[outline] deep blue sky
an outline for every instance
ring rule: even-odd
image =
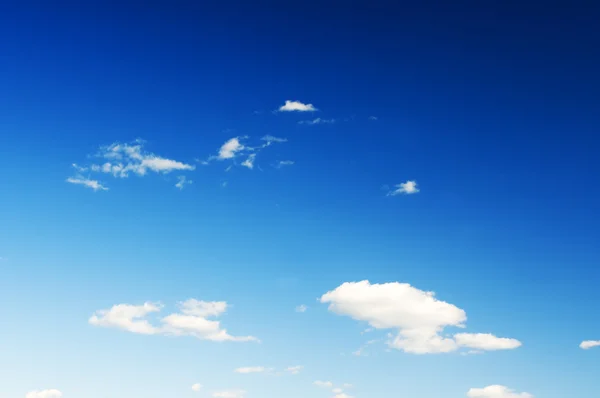
[[[594,309],[599,307],[600,215],[599,161],[600,7],[589,3],[491,2],[151,2],[86,2],[55,3],[9,2],[0,5],[0,291],[9,324],[0,334],[10,348],[0,361],[9,382],[0,384],[0,395],[19,397],[34,389],[59,388],[67,397],[125,397],[138,390],[148,397],[193,394],[188,387],[198,379],[209,390],[242,385],[249,397],[315,393],[312,380],[333,378],[355,384],[355,397],[420,396],[464,397],[469,388],[500,384],[541,397],[588,396],[600,386],[590,378],[600,351],[578,349],[581,340],[600,339],[600,323]],[[371,357],[347,357],[366,340],[357,322],[330,313],[314,300],[345,282],[367,279],[373,283],[406,282],[468,312],[468,330],[518,338],[524,345],[516,350],[464,356],[453,354],[415,355],[378,346]],[[137,335],[91,327],[86,320],[96,311],[116,304],[161,301],[170,306],[190,297],[231,302],[232,309],[223,322],[229,329],[261,337],[261,346]],[[72,163],[90,164],[101,146],[132,141],[143,138],[147,152],[196,166],[196,170],[122,179],[95,174],[110,190],[96,192],[64,181],[73,174]],[[246,136],[254,145],[265,134],[289,139],[259,152],[254,170],[218,162],[204,166],[197,162],[215,154],[227,139]],[[230,379],[233,367],[269,364],[306,366],[298,378],[256,384]],[[317,106],[315,114],[273,112],[289,99]],[[391,186],[416,179],[421,192],[413,195],[386,196]],[[135,365],[144,373],[162,375],[161,381],[148,385],[133,377]],[[194,182],[181,191],[173,187],[181,173]],[[317,117],[337,120],[331,124],[297,124]],[[117,370],[110,365],[116,352],[124,355]],[[283,159],[296,164],[280,169],[272,166]],[[293,311],[302,302],[310,307],[303,315]],[[129,381],[120,386],[116,381],[119,374]],[[426,381],[439,374],[436,386]]]

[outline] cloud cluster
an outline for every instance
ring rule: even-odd
[[[26,394],[26,398],[61,398],[63,395],[61,391],[54,389],[48,389],[50,390],[32,391]]]
[[[260,141],[253,146],[248,144],[249,137],[245,136],[234,137],[226,141],[218,150],[217,155],[209,156],[207,160],[200,161],[202,164],[207,165],[214,161],[219,161],[232,160],[234,165],[239,164],[235,161],[239,158],[243,158],[239,165],[251,170],[255,168],[255,163],[258,153],[264,149],[274,144],[287,142],[286,138],[277,137],[270,135],[266,135],[261,138]]]
[[[187,164],[183,162],[159,156],[144,149],[145,142],[141,140],[137,140],[131,143],[114,143],[110,145],[101,147],[94,157],[99,161],[87,166],[80,166],[76,164],[72,165],[76,172],[76,175],[67,179],[67,183],[78,184],[92,189],[95,191],[108,189],[97,180],[88,176],[84,176],[84,173],[94,173],[111,175],[116,178],[126,178],[131,175],[144,176],[150,173],[163,174],[167,174],[174,171],[190,171],[195,169],[194,165]]]
[[[340,315],[345,315],[357,320],[366,322],[375,329],[394,329],[398,333],[388,341],[389,347],[415,354],[447,353],[463,348],[468,348],[487,351],[513,349],[522,345],[518,340],[497,337],[491,334],[460,333],[452,336],[442,334],[446,327],[464,328],[467,317],[465,311],[452,304],[435,299],[435,293],[420,290],[406,283],[395,283],[371,284],[368,280],[358,282],[346,282],[335,289],[324,294],[319,300],[323,303],[328,303],[330,311]]]
[[[191,336],[200,339],[220,342],[227,341],[241,342],[260,341],[254,336],[234,336],[229,334],[226,329],[222,329],[220,321],[208,319],[220,316],[225,312],[228,306],[226,302],[207,302],[190,299],[179,303],[179,312],[168,315],[162,318],[158,326],[151,323],[146,319],[151,313],[159,313],[162,309],[162,305],[149,302],[139,305],[121,304],[113,306],[109,309],[96,311],[89,319],[89,323],[94,326],[115,328],[139,334],[152,335]]]
[[[467,397],[472,398],[534,398],[533,394],[525,393],[517,393],[513,390],[501,385],[492,385],[484,388],[473,388],[468,391]]]

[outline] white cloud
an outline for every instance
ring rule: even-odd
[[[295,309],[296,312],[303,313],[307,311],[308,307],[305,305],[304,304],[297,306]]]
[[[531,394],[523,392],[524,393],[517,393],[513,390],[501,385],[492,385],[484,388],[473,388],[468,391],[467,397],[472,398],[532,398],[535,397]]]
[[[395,185],[395,189],[389,192],[388,194],[389,196],[393,196],[401,194],[414,194],[419,192],[419,190],[417,186],[417,182],[412,180],[411,180]]]
[[[70,177],[65,180],[69,183],[81,185],[93,189],[94,191],[103,190],[108,190],[108,188],[102,185],[99,181],[81,177]]]
[[[333,383],[330,381],[315,381],[313,384],[318,387],[325,388],[333,388]]]
[[[276,165],[277,168],[281,168],[286,166],[290,166],[295,164],[295,162],[290,160],[287,160],[283,161],[279,161]]]
[[[248,168],[249,169],[253,169],[254,167],[254,162],[257,154],[253,153],[248,156],[248,157],[245,161],[241,163],[241,165]]]
[[[516,339],[508,338],[501,338],[497,337],[492,334],[476,333],[477,334],[467,333],[454,334],[454,339],[459,346],[467,347],[479,350],[491,351],[498,350],[514,349],[519,347],[523,344]]]
[[[370,116],[369,119],[370,120],[374,121],[378,120],[378,117],[374,116]]]
[[[339,394],[343,393],[343,389],[338,387],[339,388],[335,388],[331,391],[335,394]]]
[[[462,346],[479,348],[485,350],[511,349],[521,344],[512,339],[503,339],[490,335],[459,334],[458,340],[441,334],[446,327],[455,327],[464,328],[467,317],[465,311],[452,304],[435,299],[435,293],[420,290],[406,283],[395,283],[371,284],[365,280],[360,282],[347,282],[322,296],[319,301],[329,304],[329,310],[337,314],[348,316],[356,320],[367,322],[374,329],[397,329],[397,335],[387,343],[390,347],[416,354],[445,353],[455,351]]]
[[[331,124],[335,123],[335,119],[330,119],[314,118],[316,119],[300,121],[299,120],[298,124],[312,125],[323,124]]]
[[[63,395],[61,391],[54,389],[48,389],[50,390],[32,391],[26,394],[26,398],[61,398]]]
[[[285,369],[285,371],[294,375],[299,374],[300,372],[303,368],[304,367],[300,365],[296,365],[294,366],[290,366]]]
[[[241,143],[239,138],[235,137],[230,139],[222,145],[219,151],[218,158],[222,160],[225,159],[230,159],[235,157],[237,153],[245,149],[245,146]]]
[[[187,185],[193,183],[193,181],[189,180],[184,176],[178,176],[178,182],[174,186],[181,190]]]
[[[202,385],[198,383],[194,384],[193,384],[191,388],[193,391],[198,392],[202,389]]]
[[[280,112],[298,111],[301,112],[313,112],[317,110],[312,104],[305,104],[299,101],[294,101],[286,100],[284,105],[282,105],[279,109]]]
[[[600,346],[600,340],[596,341],[591,340],[587,340],[582,342],[579,347],[582,349],[586,350],[595,347]]]
[[[256,373],[262,373],[266,371],[266,368],[261,366],[257,366],[253,367],[241,367],[234,370],[235,373],[245,374]]]
[[[347,394],[342,392],[343,393],[339,393],[335,394],[333,398],[353,398],[353,397]]]
[[[246,391],[240,389],[236,389],[234,390],[227,390],[214,392],[212,395],[215,398],[242,398],[246,395]]]
[[[153,326],[146,318],[149,314],[161,311],[162,306],[148,302],[140,306],[125,304],[114,305],[111,309],[98,311],[89,319],[89,323],[96,326],[116,328],[139,334],[156,335],[187,336],[192,336],[202,340],[207,340],[221,342],[225,341],[246,342],[259,340],[252,336],[231,336],[221,325],[219,321],[206,319],[221,315],[227,308],[227,302],[208,302],[191,299],[179,304],[180,312],[167,315],[161,319],[161,326]]]

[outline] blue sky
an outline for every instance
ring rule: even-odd
[[[0,396],[35,398],[115,397],[316,398],[440,397],[507,398],[590,396],[600,387],[595,377],[600,341],[598,248],[600,200],[598,150],[598,9],[528,3],[492,7],[470,2],[422,2],[289,3],[232,1],[219,5],[181,2],[146,5],[126,1],[111,7],[101,1],[66,7],[11,3],[0,6],[0,185],[0,298],[3,303]]]

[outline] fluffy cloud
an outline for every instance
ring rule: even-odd
[[[246,391],[240,389],[236,389],[234,390],[227,390],[214,392],[212,395],[215,398],[242,398],[246,395]]]
[[[325,124],[331,124],[335,123],[335,119],[330,119],[314,118],[316,119],[300,121],[299,120],[298,124],[310,125]]]
[[[64,395],[59,390],[53,389],[48,389],[50,390],[32,391],[26,394],[26,398],[60,398]]]
[[[493,385],[483,388],[473,388],[468,391],[467,397],[472,398],[533,398],[534,396],[528,393],[517,393],[513,390],[501,385]]]
[[[412,180],[411,180],[395,185],[395,189],[389,192],[388,195],[390,196],[394,196],[402,194],[414,194],[419,192],[419,190],[417,186],[417,182]]]
[[[284,105],[282,105],[279,109],[280,112],[289,112],[293,111],[304,112],[313,112],[317,110],[312,104],[305,104],[299,101],[294,101],[286,100]]]
[[[300,365],[296,365],[294,366],[290,366],[285,369],[285,371],[291,374],[295,375],[300,373],[300,372],[303,368],[304,367]]]
[[[595,347],[600,346],[600,340],[596,341],[591,340],[587,340],[582,342],[579,347],[582,349],[586,350]]]
[[[234,370],[235,373],[245,374],[256,373],[262,373],[268,370],[264,367],[260,366],[256,366],[254,367],[241,367]]]
[[[241,143],[239,138],[235,137],[230,139],[222,145],[219,150],[218,159],[222,160],[225,159],[230,159],[235,157],[237,153],[245,149],[245,146]]]
[[[247,159],[243,162],[240,164],[244,167],[246,167],[249,169],[253,169],[254,167],[254,163],[256,156],[255,152],[254,154],[250,154]]]
[[[434,293],[420,290],[406,283],[396,283],[372,284],[365,280],[360,282],[348,282],[325,294],[319,299],[323,303],[328,303],[330,311],[340,315],[348,316],[356,320],[367,322],[372,327],[378,329],[397,329],[397,335],[387,343],[390,347],[416,354],[446,353],[455,351],[461,347],[469,347],[484,350],[492,350],[517,348],[521,344],[517,340],[500,338],[487,334],[472,334],[462,333],[452,337],[441,335],[446,327],[464,328],[467,317],[465,311],[452,304],[436,299]]]
[[[202,385],[198,383],[194,384],[193,384],[191,388],[193,391],[198,392],[202,389]]]
[[[93,189],[94,191],[103,190],[108,190],[108,188],[102,185],[99,181],[86,178],[79,176],[75,177],[70,177],[65,180],[69,183],[81,185],[85,186],[85,187]]]
[[[206,319],[212,317],[217,317],[226,311],[227,302],[208,302],[191,299],[179,304],[180,312],[171,314],[162,318],[160,326],[152,325],[146,318],[149,314],[161,311],[161,305],[148,302],[140,306],[125,304],[116,305],[109,309],[96,311],[89,320],[90,325],[122,329],[134,333],[152,335],[192,336],[202,340],[219,341],[234,341],[238,342],[259,341],[254,336],[231,336],[221,325],[219,321]]]
[[[307,311],[308,307],[305,305],[304,304],[297,306],[295,309],[296,312],[303,313]]]
[[[178,182],[174,186],[181,190],[187,185],[193,183],[193,181],[189,180],[184,176],[178,176]]]

